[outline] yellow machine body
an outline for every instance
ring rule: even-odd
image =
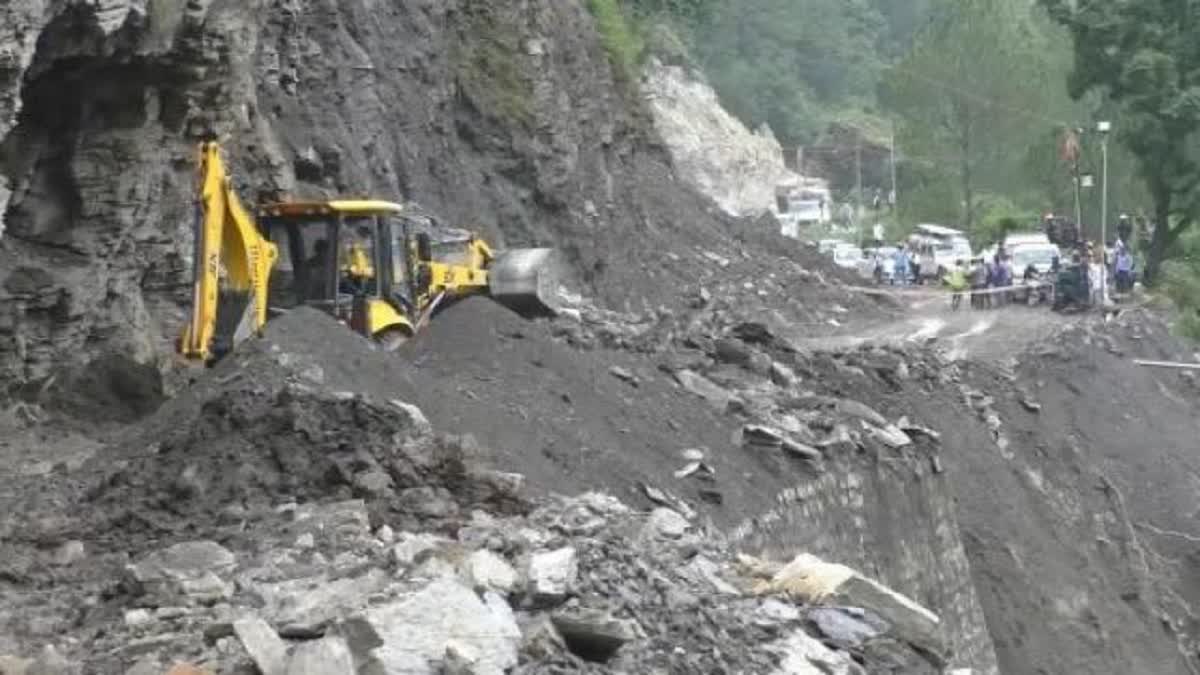
[[[552,249],[514,249],[498,256],[486,242],[472,235],[436,256],[428,233],[414,232],[402,204],[376,199],[343,199],[324,201],[292,201],[260,206],[255,219],[241,204],[231,184],[215,141],[201,144],[199,213],[195,234],[194,292],[191,319],[180,338],[180,352],[185,358],[207,362],[227,352],[249,336],[260,333],[271,315],[305,304],[329,312],[355,330],[393,350],[417,332],[444,303],[471,294],[487,294],[516,310],[553,311],[557,277],[549,261]]]

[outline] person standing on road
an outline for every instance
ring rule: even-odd
[[[987,275],[988,271],[986,266],[981,258],[976,258],[972,260],[972,265],[970,275],[970,283],[972,291],[971,298],[971,306],[975,309],[981,309],[985,308],[986,291],[988,283]]]
[[[945,280],[947,284],[952,292],[952,298],[951,307],[952,311],[958,311],[961,302],[963,294],[968,285],[967,274],[964,261],[961,259],[957,259],[955,266],[948,274]]]
[[[1115,261],[1115,275],[1117,292],[1123,294],[1132,291],[1134,275],[1134,258],[1128,246],[1123,242],[1119,242],[1117,249]]]
[[[906,244],[902,244],[898,247],[894,257],[894,275],[899,285],[904,286],[908,286],[909,274],[909,258]]]

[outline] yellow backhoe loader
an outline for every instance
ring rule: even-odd
[[[194,294],[191,319],[180,338],[179,351],[188,360],[212,363],[250,336],[259,334],[271,316],[304,305],[320,308],[390,350],[395,350],[422,328],[441,305],[467,295],[484,294],[525,315],[554,313],[558,279],[552,260],[554,249],[536,248],[496,252],[473,233],[452,242],[434,243],[434,234],[403,204],[371,199],[278,202],[259,207],[255,217],[242,206],[227,174],[217,143],[209,140],[200,145],[200,196],[195,238]]]

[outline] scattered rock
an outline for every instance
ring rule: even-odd
[[[773,383],[782,388],[790,388],[796,386],[800,379],[793,370],[784,364],[777,362],[772,362],[770,369],[770,376]]]
[[[73,662],[60,653],[53,645],[45,645],[35,659],[27,665],[24,675],[84,675],[81,665]]]
[[[480,550],[474,552],[463,561],[462,572],[465,581],[478,591],[494,590],[506,594],[514,588],[517,576],[515,570],[502,558],[488,550]]]
[[[655,538],[678,539],[686,533],[690,526],[688,520],[674,510],[666,508],[658,508],[651,512],[642,531],[642,537],[649,538]]]
[[[633,373],[627,369],[617,366],[612,366],[609,371],[613,376],[636,387],[640,384],[639,378]]]
[[[901,417],[898,421],[896,425],[901,431],[911,435],[918,435],[923,436],[935,441],[940,441],[941,434],[935,430],[922,426],[911,423],[907,417]]]
[[[294,647],[288,661],[286,675],[355,675],[356,671],[353,656],[345,640],[339,636],[332,636],[300,643]]]
[[[480,658],[476,650],[469,645],[451,641],[446,647],[439,675],[484,675],[484,672],[488,675],[492,675],[491,671],[481,671],[480,667]],[[495,670],[495,675],[502,675],[503,671]]]
[[[894,635],[937,658],[944,654],[945,648],[940,631],[940,620],[936,615],[912,600],[875,581],[862,576],[847,566],[827,562],[810,554],[801,554],[785,565],[770,564],[747,556],[738,557],[742,568],[758,580],[753,587],[754,593],[762,595],[781,594],[809,604],[819,603],[869,609],[890,625]]]
[[[781,445],[782,449],[787,453],[806,460],[820,460],[823,456],[819,450],[813,447],[789,438],[783,438]]]
[[[527,584],[527,594],[536,605],[544,606],[556,604],[564,600],[574,584],[578,573],[577,553],[573,547],[565,547],[553,551],[536,553],[531,556],[526,574]]]
[[[812,608],[806,611],[807,618],[812,621],[825,637],[844,647],[849,646],[857,646],[886,632],[887,628],[886,623],[882,627],[874,624],[883,624],[878,618],[874,618],[874,622],[869,621],[868,613],[863,610],[856,608],[834,607],[830,608]]]
[[[510,613],[503,614],[483,602],[473,591],[452,579],[438,579],[421,589],[367,610],[343,623],[341,629],[361,672],[408,673],[415,675],[436,675],[439,663],[444,659],[446,646],[452,641],[467,646],[477,654],[479,672],[500,672],[517,665],[517,646],[520,642],[520,631]]]
[[[127,568],[130,578],[142,593],[167,599],[180,595],[198,600],[212,600],[228,597],[232,590],[218,575],[229,574],[235,566],[236,558],[232,552],[212,541],[198,541],[178,544],[147,556],[139,562]]]
[[[233,630],[247,652],[251,657],[262,675],[286,675],[288,666],[287,646],[272,627],[259,617],[249,616],[233,622]]]
[[[84,559],[86,555],[85,546],[83,542],[76,540],[70,540],[62,544],[56,549],[51,557],[51,564],[62,567],[72,565]]]
[[[685,369],[674,373],[675,380],[686,390],[704,399],[719,411],[724,411],[735,398],[733,394],[714,383],[710,380],[690,370]]]
[[[617,619],[604,611],[583,609],[572,609],[553,613],[552,618],[555,627],[562,636],[568,648],[575,654],[586,661],[599,662],[606,662],[626,643],[637,639],[640,628],[634,621]]]
[[[755,424],[749,424],[742,427],[742,439],[744,444],[754,446],[766,448],[781,448],[785,436],[779,430],[766,426]]]
[[[863,421],[863,425],[871,435],[881,441],[890,448],[897,449],[912,445],[912,440],[906,433],[896,426],[891,424],[886,424],[882,427],[876,427]]]
[[[839,399],[836,404],[836,409],[843,414],[865,421],[877,427],[887,427],[890,423],[879,413],[865,404],[860,402],[848,399]]]
[[[802,630],[795,630],[782,639],[766,645],[765,649],[779,655],[781,661],[778,668],[772,675],[865,675],[864,671],[853,661],[849,654],[832,650]]]
[[[1028,411],[1036,413],[1042,410],[1041,404],[1028,397],[1022,397],[1020,400],[1023,407],[1025,407]]]
[[[691,476],[710,480],[715,476],[716,472],[712,466],[700,461],[694,461],[674,473],[674,476],[679,479],[685,478]]]
[[[533,659],[547,659],[561,653],[567,649],[565,642],[549,617],[542,616],[521,628],[524,636],[520,649],[522,653]]]
[[[401,532],[398,536],[397,542],[392,549],[393,558],[399,565],[410,566],[423,553],[440,547],[449,544],[449,540],[427,533],[414,534],[407,532]]]
[[[124,613],[124,621],[125,625],[134,628],[151,624],[154,620],[153,614],[148,610],[139,608],[128,610]]]

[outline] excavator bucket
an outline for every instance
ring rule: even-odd
[[[543,316],[556,314],[560,305],[559,286],[561,279],[559,263],[554,248],[524,248],[498,252],[488,268],[488,292],[491,297],[512,310],[527,316]]]

